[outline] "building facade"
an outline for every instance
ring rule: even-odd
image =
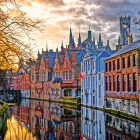
[[[92,106],[102,108],[104,108],[104,95],[105,97],[104,87],[105,83],[104,82],[104,60],[110,56],[117,51],[106,50],[107,47],[104,47],[102,51],[102,49],[96,50],[91,49],[87,49],[85,54],[81,63],[81,74],[83,75],[84,79],[81,80],[82,85],[81,88],[81,103],[84,105]]]
[[[124,112],[129,114],[133,114],[134,115],[139,116],[139,87],[140,89],[139,82],[139,51],[140,41],[138,40],[128,45],[123,46],[122,49],[119,50],[103,62],[105,62],[105,108],[109,108]]]

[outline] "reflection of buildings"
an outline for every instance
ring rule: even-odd
[[[90,108],[82,107],[81,110],[82,108],[81,114],[82,112],[81,117],[81,125],[82,125],[81,129],[81,133],[83,133],[80,135],[84,135],[84,139],[92,140],[96,139],[97,140],[105,140],[105,127],[104,116],[104,112],[103,112],[99,110],[95,110]]]
[[[136,140],[140,139],[140,128],[139,123],[138,125],[135,121],[135,123],[128,120],[125,120],[114,116],[108,115],[110,114],[105,114],[105,118],[106,130],[106,140],[116,140],[129,139],[133,140],[138,139]]]
[[[33,136],[39,139],[48,139],[51,135],[52,134],[52,137],[59,140],[59,138],[63,139],[64,140],[73,139],[77,139],[80,134],[81,130],[80,129],[81,125],[80,114],[82,112],[70,109],[65,109],[60,107],[60,104],[56,103],[43,102],[43,101],[23,99],[20,106],[17,105],[13,107],[12,112],[13,115],[19,123],[21,125],[25,126],[28,130],[28,131],[33,133]]]

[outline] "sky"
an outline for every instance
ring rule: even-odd
[[[81,40],[83,41],[87,38],[87,34],[89,29],[89,25],[92,32],[92,37],[95,36],[95,43],[96,45],[99,37],[99,31],[102,37],[103,45],[107,45],[107,40],[109,40],[111,49],[115,49],[115,48],[118,43],[118,38],[120,30],[119,21],[119,17],[131,15],[131,23],[134,18],[140,19],[140,15],[138,14],[140,2],[140,0],[18,0],[18,3],[22,4],[21,10],[25,11],[31,18],[35,18],[44,19],[46,22],[46,26],[43,33],[37,33],[33,36],[38,42],[39,46],[40,44],[39,50],[45,50],[47,44],[49,49],[53,49],[55,51],[58,45],[58,50],[60,51],[61,44],[63,39],[64,48],[69,44],[69,39],[70,21],[71,23],[72,33],[74,37],[75,44],[77,45],[78,41],[79,31],[80,28]],[[138,40],[135,35],[139,33],[139,28],[131,24],[131,31],[133,35],[134,40]]]

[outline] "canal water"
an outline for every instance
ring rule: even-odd
[[[140,140],[140,123],[136,122],[122,118],[108,114],[105,113],[99,110],[95,110],[90,108],[73,106],[73,105],[62,104],[43,101],[25,99],[21,99],[21,103],[17,103],[9,105],[7,112],[8,117],[7,120],[7,127],[5,130],[4,140],[81,140],[79,139],[88,140]],[[2,139],[0,136],[0,140]]]

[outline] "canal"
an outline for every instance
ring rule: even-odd
[[[140,140],[140,126],[139,122],[135,122],[131,120],[125,120],[127,119],[117,117],[110,114],[105,113],[102,111],[89,108],[64,104],[60,104],[56,102],[50,102],[35,100],[25,99],[21,99],[21,103],[17,103],[9,105],[7,112],[8,117],[7,118],[7,128],[5,130],[4,140],[81,140],[79,139],[88,140]]]

